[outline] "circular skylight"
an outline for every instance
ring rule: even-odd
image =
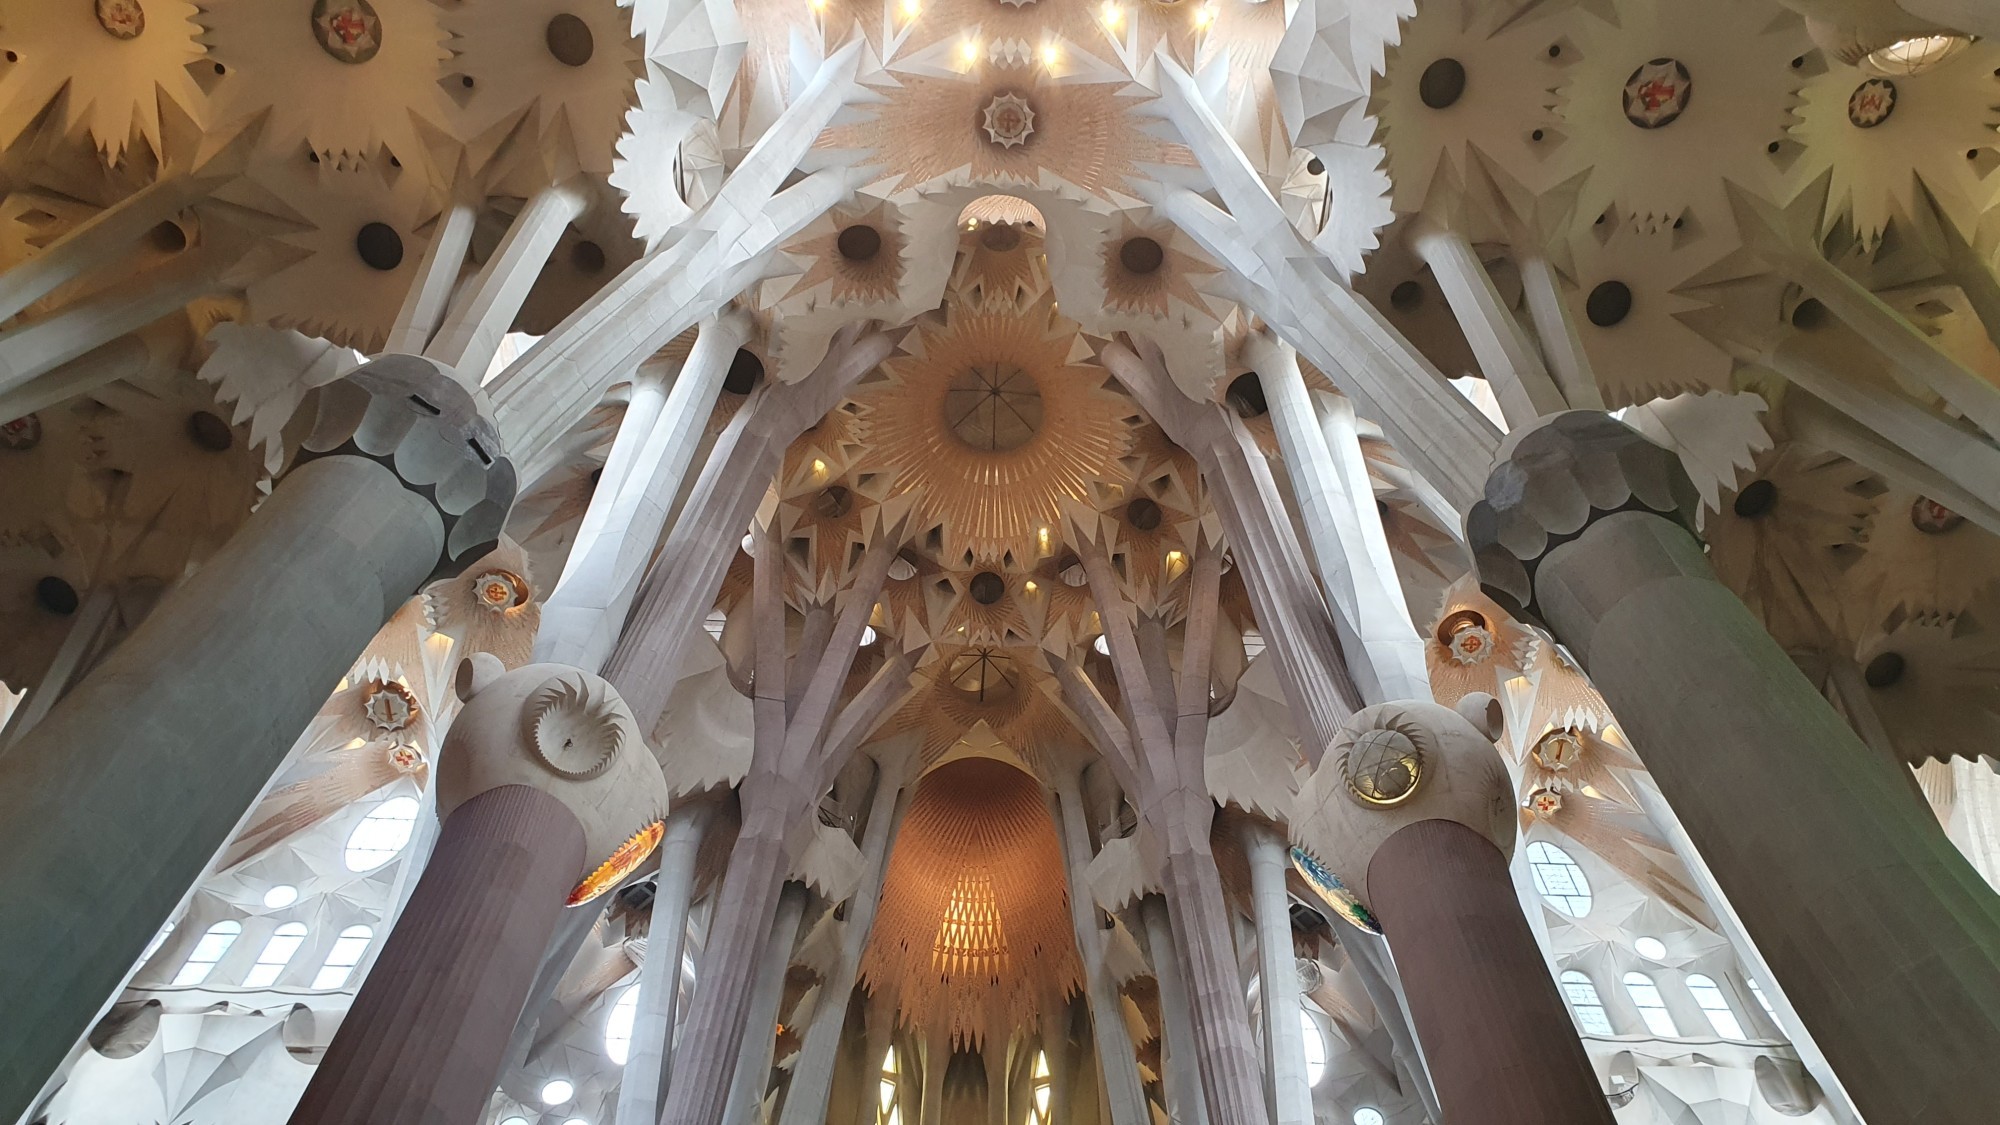
[[[262,898],[262,903],[266,908],[275,909],[280,909],[291,906],[299,899],[299,892],[295,886],[280,884],[272,887],[266,891]]]
[[[1663,961],[1667,954],[1667,949],[1664,943],[1657,938],[1649,936],[1643,936],[1635,939],[1634,946],[1639,955],[1655,961]]]
[[[567,1103],[574,1097],[575,1089],[573,1083],[565,1079],[558,1078],[546,1082],[540,1092],[540,1098],[546,1106],[559,1106]]]

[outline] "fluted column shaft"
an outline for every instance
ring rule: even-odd
[[[1865,746],[1735,595],[1721,585],[1684,521],[1694,493],[1672,456],[1604,415],[1575,411],[1518,438],[1467,524],[1487,591],[1538,614],[1575,653],[1606,699],[1798,1015],[1865,1119],[1955,1125],[1989,1121],[2000,1100],[2000,1023],[2000,899],[1948,840],[1931,811],[1914,793],[1905,766]]]
[[[1265,1119],[1261,1069],[1250,1031],[1248,1008],[1228,922],[1228,909],[1215,860],[1205,832],[1199,836],[1169,828],[1162,833],[1162,884],[1175,944],[1188,989],[1195,1041],[1209,1121],[1214,1125],[1248,1125]]]
[[[512,1028],[585,854],[584,828],[562,801],[530,786],[512,785],[482,792],[447,817],[430,863],[292,1116],[290,1125],[476,1125],[489,1102]]]
[[[1379,847],[1368,869],[1373,907],[1388,934],[1444,1116],[1439,1125],[1611,1125],[1613,1116],[1522,911],[1503,854],[1487,838],[1452,820],[1424,820],[1399,829]]]
[[[1058,804],[1060,839],[1065,861],[1072,929],[1085,972],[1085,990],[1092,1028],[1094,1050],[1112,1125],[1132,1125],[1144,1121],[1144,1092],[1139,1080],[1134,1047],[1124,1021],[1116,983],[1112,981],[1104,965],[1103,935],[1085,872],[1093,853],[1077,776],[1069,771],[1058,775],[1054,787]]]
[[[18,1117],[222,845],[350,663],[436,564],[445,537],[439,515],[382,464],[342,455],[311,462],[293,472],[219,553],[160,602],[148,619],[0,760],[0,975],[0,1121]]]
[[[1164,1084],[1169,1118],[1181,1125],[1205,1125],[1206,1116],[1193,1037],[1192,1018],[1185,982],[1164,901],[1158,895],[1148,895],[1142,900],[1139,909],[1159,986],[1164,1028],[1165,1066]]]
[[[622,1075],[615,1125],[655,1125],[670,1066],[695,866],[703,838],[713,817],[713,804],[704,801],[678,807],[668,819],[659,854],[660,861],[651,911],[645,962],[641,971],[629,1056]]]
[[[781,892],[747,1010],[744,1033],[730,1089],[728,1121],[742,1123],[751,1119],[754,1107],[765,1093],[773,1060],[777,1021],[785,987],[785,978],[810,894],[801,883],[787,882]]]
[[[1302,1009],[1290,920],[1289,899],[1285,881],[1289,866],[1288,845],[1269,824],[1245,825],[1244,844],[1250,874],[1253,913],[1257,936],[1264,1029],[1266,1091],[1276,1125],[1311,1125],[1313,1118],[1310,1088],[1306,1080],[1303,1038],[1299,1015]]]

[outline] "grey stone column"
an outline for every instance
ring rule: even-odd
[[[1718,582],[1691,531],[1695,492],[1673,456],[1603,413],[1565,413],[1510,438],[1467,527],[1486,591],[1514,611],[1539,617],[1574,652],[1607,700],[1752,940],[1866,1119],[1956,1125],[1990,1122],[2000,1096],[2000,927],[2000,901],[1948,839],[1931,812],[1912,792],[1904,765],[1869,749],[1805,678],[1741,602]]]
[[[1134,1047],[1123,1017],[1118,988],[1105,965],[1104,940],[1086,873],[1093,851],[1077,772],[1072,769],[1059,772],[1054,781],[1060,842],[1064,856],[1072,930],[1084,968],[1085,996],[1090,1018],[1095,1059],[1111,1125],[1135,1125],[1144,1121],[1145,1095],[1138,1075]]]
[[[514,785],[488,791],[459,807],[446,820],[432,859],[290,1120],[295,1125],[473,1125],[487,1105],[518,1013],[585,857],[584,830],[565,803],[533,787]]]
[[[513,495],[513,473],[473,395],[428,361],[392,355],[320,390],[317,423],[294,468],[242,529],[201,570],[163,597],[146,622],[71,691],[0,763],[0,988],[0,1121],[18,1117],[221,846],[326,697],[384,621],[428,578],[455,572],[492,545]]]

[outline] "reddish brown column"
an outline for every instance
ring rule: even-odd
[[[1454,821],[1423,820],[1398,829],[1378,848],[1368,870],[1371,904],[1387,935],[1445,1119],[1440,1125],[1612,1125],[1613,1115],[1520,907],[1503,853],[1478,833]]]
[[[585,836],[577,817],[556,797],[525,785],[507,785],[476,795],[451,813],[421,879],[290,1120],[291,1125],[476,1125],[490,1101],[512,1030],[585,855]]]

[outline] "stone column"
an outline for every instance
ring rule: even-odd
[[[628,1059],[624,1068],[614,1125],[656,1125],[671,1059],[675,1018],[680,990],[695,866],[714,808],[708,800],[678,806],[667,821],[651,910],[645,962],[642,967]]]
[[[1165,1067],[1164,1083],[1169,1119],[1182,1125],[1205,1125],[1206,1117],[1193,1038],[1192,1015],[1164,901],[1157,895],[1147,895],[1140,903],[1139,910],[1159,987],[1164,1028]]]
[[[18,1116],[230,834],[340,677],[380,627],[426,579],[455,572],[492,545],[513,492],[512,472],[472,396],[425,360],[387,356],[320,390],[319,422],[294,468],[245,526],[204,567],[162,598],[145,623],[72,690],[0,762],[0,961],[0,1112],[0,1120]]]
[[[476,1122],[502,1065],[509,1035],[584,857],[583,827],[563,802],[530,786],[511,785],[475,796],[447,819],[430,861],[290,1121],[380,1123]]]
[[[773,1060],[778,1015],[792,954],[811,894],[803,884],[788,881],[782,888],[752,995],[747,1008],[746,1025],[730,1086],[729,1105],[725,1122],[743,1123],[752,1119],[755,1106],[765,1094]]]
[[[1373,705],[1350,719],[1300,793],[1292,830],[1306,848],[1357,877],[1353,891],[1381,922],[1398,967],[1445,1125],[1611,1125],[1613,1117],[1516,894],[1507,866],[1516,831],[1510,776],[1493,743],[1501,728],[1499,703],[1476,692],[1452,710],[1427,701]]]
[[[1947,1125],[1989,1121],[2000,1100],[2000,1023],[2000,901],[1947,838],[1928,807],[1913,794],[1904,766],[1867,748],[1738,599],[1717,581],[1690,526],[1696,494],[1673,456],[1604,414],[1563,413],[1511,438],[1467,527],[1485,589],[1511,609],[1541,618],[1576,655],[1607,700],[1767,964],[1865,1119]]]
[[[439,751],[436,786],[443,829],[428,867],[290,1118],[291,1125],[477,1125],[490,1101],[514,1026],[565,905],[582,910],[639,866],[659,840],[667,789],[656,762],[624,704],[606,681],[577,669],[541,664],[506,672],[490,654],[478,654],[460,664],[454,686],[464,705]]]
[[[1072,926],[1085,974],[1085,989],[1092,1030],[1094,1048],[1112,1125],[1135,1125],[1145,1121],[1145,1095],[1138,1076],[1134,1046],[1123,1018],[1118,989],[1104,966],[1103,936],[1086,873],[1093,852],[1076,771],[1064,769],[1055,780],[1061,843],[1065,861]]]
[[[1289,867],[1288,846],[1273,827],[1265,823],[1243,824],[1243,842],[1249,869],[1261,984],[1266,1091],[1276,1125],[1312,1125],[1313,1116],[1309,1085],[1306,1080],[1303,1037],[1299,1016],[1302,1008],[1285,878]]]
[[[1422,217],[1412,231],[1412,247],[1431,270],[1499,402],[1510,427],[1525,425],[1542,416],[1567,406],[1543,362],[1502,299],[1477,252],[1464,234]]]
[[[821,998],[803,1040],[798,1060],[793,1069],[779,1125],[819,1125],[825,1120],[841,1036],[846,1029],[848,1007],[879,905],[894,839],[913,791],[908,782],[909,763],[893,761],[880,766],[861,845],[865,865],[862,882],[850,899],[841,937],[840,958],[822,988]]]

